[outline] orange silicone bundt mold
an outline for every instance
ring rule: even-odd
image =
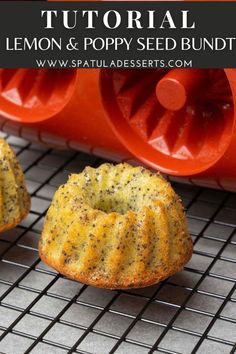
[[[74,91],[74,87],[76,79],[77,71],[69,69],[65,70],[51,69],[25,69],[0,69],[0,112],[4,115],[12,119],[27,123],[41,121],[50,117],[61,111],[70,99]]]
[[[227,79],[224,70],[210,69],[136,70],[119,70],[103,70],[101,74],[101,86],[103,101],[108,113],[108,118],[114,131],[126,147],[136,156],[144,162],[153,167],[168,173],[179,175],[189,175],[201,172],[216,163],[222,156],[226,150],[231,140],[234,120],[232,93]]]

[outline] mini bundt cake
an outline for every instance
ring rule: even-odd
[[[186,220],[180,200],[171,187],[159,173],[153,173],[142,167],[133,167],[125,163],[114,165],[106,163],[97,168],[86,167],[82,173],[71,175],[67,183],[58,189],[46,216],[39,247],[40,255],[43,261],[68,277],[90,285],[114,289],[141,287],[147,286],[158,282],[178,271],[180,271],[192,255],[192,241],[187,231]]]
[[[30,197],[25,187],[24,176],[21,168],[13,151],[5,140],[0,139],[0,187],[1,185],[0,194],[0,232],[5,231],[14,227],[28,214],[30,207]]]

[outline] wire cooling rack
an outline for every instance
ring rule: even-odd
[[[0,235],[0,352],[13,354],[28,353],[46,354],[85,353],[103,354],[110,353],[126,354],[167,353],[211,353],[218,354],[235,353],[236,346],[236,194],[173,183],[175,188],[182,198],[187,211],[189,226],[195,245],[193,257],[184,270],[158,285],[139,290],[117,291],[98,289],[68,280],[41,262],[36,251],[44,216],[57,186],[66,181],[69,172],[79,172],[87,165],[97,166],[103,160],[81,153],[76,153],[71,151],[61,152],[30,143],[22,139],[4,135],[16,152],[25,172],[28,188],[32,195],[32,207],[29,216],[16,228]]]

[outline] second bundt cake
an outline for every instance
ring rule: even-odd
[[[0,232],[5,231],[14,227],[28,214],[30,206],[30,197],[25,187],[24,176],[15,154],[6,141],[0,138],[0,207]]]
[[[104,164],[96,169],[87,166],[82,173],[71,175],[67,183],[59,188],[55,195],[46,217],[39,247],[41,258],[49,265],[68,277],[97,287],[116,288],[124,288],[143,287],[156,283],[182,269],[185,263],[190,259],[192,252],[192,241],[187,231],[186,220],[180,200],[171,187],[159,173],[153,173],[142,167],[133,167],[127,164]]]

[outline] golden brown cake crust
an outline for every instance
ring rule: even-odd
[[[10,229],[14,227],[22,221],[27,215],[30,209],[30,197],[26,189],[25,184],[24,175],[22,170],[13,151],[8,144],[4,139],[0,139],[0,233]]]
[[[47,264],[68,277],[93,286],[114,289],[145,287],[156,283],[181,270],[191,257],[192,253],[192,242],[187,230],[186,220],[180,200],[171,187],[159,173],[153,173],[141,167],[133,167],[127,164],[104,164],[96,169],[88,167],[79,175],[71,175],[67,183],[59,188],[47,213],[39,246],[40,257]]]
[[[110,277],[109,279],[105,279],[101,276],[94,279],[90,278],[89,274],[82,275],[80,272],[76,273],[76,272],[71,273],[70,271],[67,271],[64,265],[47,258],[41,251],[41,246],[39,249],[41,259],[45,263],[70,279],[78,281],[82,283],[100,288],[115,289],[119,289],[140,288],[150,286],[154,284],[158,283],[163,280],[178,272],[183,270],[184,265],[191,259],[192,253],[192,247],[189,247],[188,252],[185,257],[180,262],[173,265],[172,268],[165,270],[158,270],[157,274],[151,277],[148,271],[144,273],[142,279],[131,277],[133,276],[127,277],[125,281],[121,283],[117,282],[118,279]]]
[[[14,221],[10,223],[6,224],[4,224],[0,225],[0,233],[4,232],[11,229],[20,224],[20,223],[28,214],[30,210],[30,203],[28,203],[25,208],[19,216],[18,218],[14,219]]]

